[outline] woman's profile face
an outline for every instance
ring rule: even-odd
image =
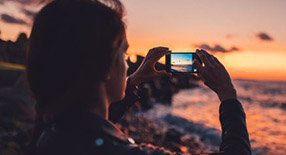
[[[117,55],[113,64],[111,68],[109,76],[109,80],[106,83],[107,95],[108,93],[109,100],[111,103],[114,102],[119,101],[123,99],[125,95],[126,81],[128,66],[128,65],[125,59],[125,55],[129,46],[127,40],[126,35],[124,35],[123,38],[122,42],[119,48],[117,50],[119,51],[116,51]]]

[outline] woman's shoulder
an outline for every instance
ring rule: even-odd
[[[116,154],[121,155],[135,154],[154,155],[174,155],[177,153],[173,153],[163,148],[158,147],[150,144],[143,144],[137,145],[132,138],[127,138],[125,140],[117,135],[109,133],[109,131],[105,132],[99,131],[100,130],[95,130],[92,132],[85,130],[86,131],[76,130],[72,129],[68,131],[61,130],[54,126],[50,126],[44,130],[39,139],[37,143],[37,147],[36,154],[39,155],[65,154],[74,155],[112,155]]]
[[[85,114],[72,119],[63,119],[45,127],[38,139],[36,145],[36,150],[37,154],[61,154],[59,153],[68,154],[78,154],[84,152],[88,154],[92,152],[115,151],[115,148],[123,149],[126,145],[134,143],[134,141],[126,135],[118,128],[113,123],[98,116],[90,114]]]
[[[55,125],[46,128],[42,133],[37,142],[36,147],[36,154],[39,155],[65,154],[74,155],[87,155],[102,154],[106,155],[113,154],[126,154],[132,147],[131,146],[135,143],[133,139],[121,136],[116,133],[110,133],[110,131],[92,130],[86,130],[78,128],[77,129],[65,130],[60,129]]]
[[[115,154],[138,154],[151,155],[155,154],[159,155],[163,155],[167,154],[171,155],[172,153],[165,149],[148,144],[146,145],[137,145],[133,139],[129,137],[120,130],[115,124],[96,115],[88,114],[88,115],[79,117],[82,119],[73,119],[73,121],[63,120],[53,124],[45,128],[41,134],[39,138],[37,143],[36,150],[37,154],[46,155],[57,154],[82,155],[89,155],[100,154],[104,155]]]

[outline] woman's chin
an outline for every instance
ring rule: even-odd
[[[118,96],[115,98],[114,97],[112,101],[111,99],[112,102],[111,103],[119,102],[120,101],[124,99],[125,97],[125,92],[123,92],[122,95]]]
[[[122,101],[125,97],[125,90],[122,94],[120,101],[121,99]]]

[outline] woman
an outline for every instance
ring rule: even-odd
[[[128,77],[126,77],[128,66],[124,59],[128,46],[123,18],[123,5],[118,1],[108,1],[104,3],[98,1],[84,0],[56,0],[46,5],[38,14],[35,19],[31,35],[30,46],[27,62],[27,74],[31,90],[36,100],[37,120],[30,154],[42,155],[63,154],[76,155],[81,154],[85,155],[104,154],[175,154],[163,148],[159,148],[151,145],[138,145],[117,128],[114,124],[123,116],[126,111],[138,98],[136,94],[136,87],[141,83],[152,79],[157,76],[170,75],[164,71],[158,71],[153,67],[159,59],[170,52],[168,48],[162,47],[151,49],[137,71]],[[229,75],[221,63],[213,56],[202,50],[196,50],[205,65],[203,66],[196,62],[200,77],[204,80],[205,84],[215,91],[222,102],[220,109],[220,118],[223,129],[222,142],[220,154],[251,154],[250,147],[243,109],[236,96],[236,92],[231,82]]]

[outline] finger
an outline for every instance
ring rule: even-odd
[[[202,49],[200,50],[202,51],[205,56],[206,54],[206,56],[211,63],[214,62],[214,56],[211,54]]]
[[[147,54],[146,57],[146,58],[151,57],[152,57],[152,55],[156,54],[154,53],[154,49],[150,49]]]
[[[150,49],[146,57],[146,58],[149,57],[151,58],[159,54],[158,53],[158,52],[170,49],[166,47],[158,47]]]
[[[216,57],[202,49],[201,51],[206,55],[208,59],[211,63],[212,64],[216,63],[215,58]]]
[[[208,55],[208,58],[211,64],[215,66],[218,66],[217,62],[215,61],[215,57],[212,55]]]
[[[214,62],[220,67],[224,67],[222,63],[215,57],[213,55],[214,59]]]
[[[169,48],[167,47],[157,47],[150,50],[154,53],[157,53],[159,51],[169,50]]]
[[[173,74],[165,71],[157,71],[157,75],[162,76],[166,76],[171,77],[172,75]]]
[[[171,53],[171,51],[169,50],[164,50],[166,51],[161,51],[157,53],[159,54],[150,59],[150,61],[155,62],[156,62],[161,58],[166,55]]]
[[[212,55],[206,51],[207,50],[201,49],[201,51],[207,55]]]
[[[201,64],[196,60],[194,60],[193,64],[196,69],[197,69],[199,73],[202,73],[203,72],[203,68]]]
[[[161,47],[157,47],[157,49],[168,50],[169,48],[168,47],[164,47],[160,46]]]
[[[201,79],[202,81],[206,81],[205,80],[202,74],[203,74],[203,68],[201,64],[196,60],[195,59],[193,63],[194,67],[198,70],[197,76],[198,74],[199,79]]]
[[[211,64],[208,58],[206,53],[201,50],[196,50],[197,55],[198,55],[206,67],[210,67],[211,65]]]
[[[200,63],[196,60],[194,62],[194,66],[197,67],[197,68],[199,72],[198,72],[200,77],[202,78],[204,82],[209,81],[211,81],[213,78],[214,74],[212,74],[214,70],[206,70],[206,68],[203,68]],[[212,55],[209,56],[213,57]]]
[[[170,49],[166,47],[159,47],[155,49],[154,54],[155,52],[154,57],[158,56],[161,52],[166,51],[168,51]]]

